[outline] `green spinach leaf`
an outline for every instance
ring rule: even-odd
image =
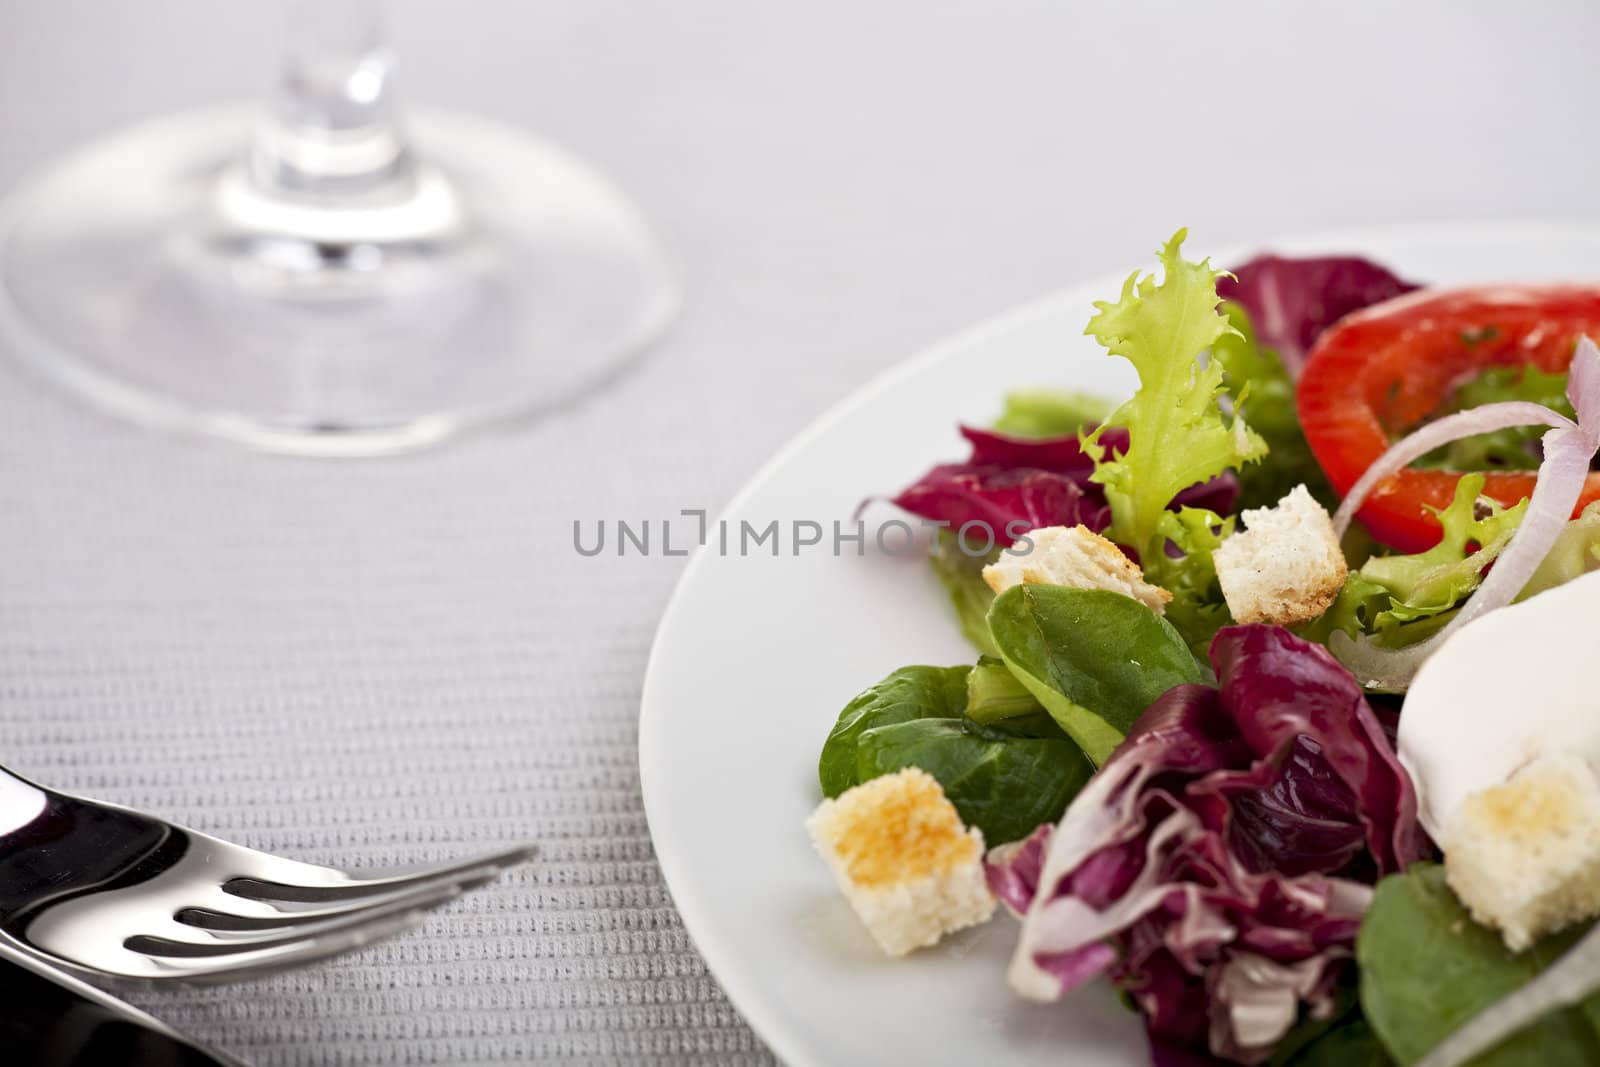
[[[1363,1012],[1393,1057],[1401,1064],[1412,1064],[1470,1018],[1541,972],[1585,932],[1582,928],[1547,937],[1522,953],[1510,953],[1497,933],[1476,923],[1446,884],[1444,867],[1434,864],[1419,864],[1380,883],[1357,940]],[[1600,1062],[1600,997],[1592,997],[1575,1007],[1551,1013],[1473,1061],[1474,1067],[1582,1067]]]
[[[1054,737],[1025,737],[977,732],[961,720],[926,718],[870,729],[862,733],[857,752],[857,777],[863,781],[910,766],[919,767],[937,778],[966,824],[980,827],[989,845],[1022,839],[1043,823],[1059,820],[1070,802],[1092,774],[1093,768],[1071,741],[1057,729]]]
[[[1358,1016],[1352,1020],[1340,1022],[1300,1049],[1287,1061],[1288,1067],[1393,1067],[1394,1062],[1366,1020]]]
[[[1042,823],[1058,820],[1073,797],[1093,773],[1093,766],[1048,715],[1037,711],[985,726],[966,716],[968,667],[912,666],[897,671],[850,702],[824,744],[818,772],[825,796],[836,796],[856,784],[913,765],[936,778],[966,824],[981,829],[988,844],[995,845],[1025,837]]]
[[[1198,663],[1177,631],[1143,604],[1115,592],[1023,584],[999,595],[989,613],[989,629],[1007,665],[1096,766],[1104,762],[1137,718],[1158,697],[1178,684],[1209,681],[1208,672]]]
[[[896,671],[849,702],[840,714],[822,749],[819,765],[819,778],[824,795],[833,798],[858,783],[856,752],[860,736],[865,730],[923,718],[959,719],[966,707],[968,667],[909,666]]]

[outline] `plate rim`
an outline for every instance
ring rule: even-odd
[[[756,986],[725,949],[715,929],[714,910],[707,907],[688,863],[665,826],[663,788],[646,755],[654,746],[663,716],[650,711],[660,703],[656,692],[662,684],[661,641],[682,611],[687,591],[715,554],[696,548],[675,583],[652,637],[641,688],[638,728],[638,763],[643,806],[653,852],[674,907],[690,939],[716,983],[743,1019],[780,1060],[791,1067],[825,1067],[779,1011],[768,1009],[772,999],[755,995]],[[948,357],[948,353],[980,343],[985,337],[1014,331],[1033,321],[1117,290],[1126,274],[1108,272],[1087,277],[989,316],[925,346],[874,375],[821,411],[762,462],[717,512],[714,525],[735,514],[799,453],[861,406]],[[1323,229],[1228,245],[1207,257],[1217,262],[1235,262],[1266,251],[1360,254],[1363,246],[1400,239],[1412,241],[1485,240],[1517,235],[1524,239],[1582,236],[1600,243],[1600,218],[1533,215],[1475,219],[1424,220]]]

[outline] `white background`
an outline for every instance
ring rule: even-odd
[[[678,925],[651,858],[638,797],[633,725],[648,642],[681,560],[575,557],[571,520],[660,517],[721,503],[786,438],[859,383],[944,334],[1087,276],[1140,262],[1180,224],[1197,252],[1301,231],[1414,220],[1593,215],[1600,186],[1600,10],[1588,4],[1296,4],[564,2],[410,2],[391,5],[404,98],[477,110],[563,141],[608,172],[643,205],[682,265],[691,305],[669,342],[607,393],[518,434],[476,440],[439,454],[369,465],[286,462],[146,435],[83,413],[5,367],[0,378],[0,760],[54,783],[153,808],[248,843],[334,864],[422,860],[480,843],[531,836],[545,844],[546,864],[454,907],[418,934],[340,963],[241,989],[139,994],[152,1010],[260,1064],[762,1059],[761,1047],[719,995]],[[276,4],[0,0],[0,189],[79,140],[169,109],[258,93],[272,82]]]

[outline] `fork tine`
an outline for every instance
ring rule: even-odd
[[[277,911],[270,915],[246,914],[196,906],[181,908],[172,916],[175,923],[220,939],[241,943],[249,940],[291,935],[304,936],[322,929],[375,916],[389,914],[416,906],[431,907],[434,900],[453,898],[494,881],[494,874],[463,879],[441,885],[431,885],[409,891],[329,908]]]
[[[331,903],[342,900],[374,902],[403,893],[469,878],[492,877],[531,858],[536,850],[530,846],[523,846],[484,856],[428,869],[397,874],[372,876],[339,872],[304,864],[284,862],[282,873],[302,880],[293,882],[258,876],[241,876],[228,879],[221,887],[226,894],[250,900],[272,904],[287,903]]]
[[[150,956],[187,959],[221,958],[351,932],[383,924],[395,917],[418,916],[452,901],[483,882],[455,884],[428,894],[414,896],[401,902],[376,906],[352,913],[302,924],[255,930],[212,930],[176,923],[171,936],[163,933],[143,933],[126,938],[124,948]]]
[[[247,947],[228,955],[205,958],[150,955],[149,959],[159,967],[170,967],[185,982],[223,982],[254,977],[348,952],[399,934],[417,925],[427,915],[428,907],[418,906],[343,930],[310,937],[296,938],[265,946]]]

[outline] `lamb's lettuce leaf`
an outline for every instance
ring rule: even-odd
[[[1284,1062],[1289,1067],[1394,1067],[1394,1061],[1366,1020],[1358,1016],[1330,1028],[1314,1040],[1303,1046]]]
[[[1271,1057],[1266,1061],[1268,1067],[1393,1067],[1393,1063],[1360,1014],[1358,993],[1352,968],[1349,978],[1341,976],[1336,989],[1335,1003],[1324,1018],[1304,1011],[1298,1022],[1274,1047]]]
[[[1133,598],[1103,590],[1081,590],[1049,585],[1022,585],[1007,590],[997,597],[989,615],[989,629],[1008,668],[1097,766],[1104,762],[1149,705],[1175,685],[1210,680],[1174,627]]]
[[[990,846],[1022,838],[1043,823],[1058,820],[1094,768],[1049,716],[1037,710],[985,726],[967,717],[969,667],[912,666],[900,669],[852,700],[843,710],[822,748],[818,775],[824,794],[832,797],[861,782],[914,765],[936,778],[967,825],[979,827]]]
[[[1380,883],[1356,941],[1361,980],[1361,1002],[1366,1017],[1396,1062],[1411,1065],[1474,1015],[1539,974],[1584,933],[1582,927],[1545,938],[1521,953],[1510,953],[1497,933],[1477,924],[1448,887],[1443,866],[1420,863]],[[1472,1061],[1473,1067],[1580,1067],[1600,1062],[1600,998],[1598,994],[1569,1009],[1552,1012]]]
[[[968,700],[965,714],[979,725],[991,725],[1003,721],[1045,711],[1042,706],[1027,687],[1023,685],[1000,658],[984,655],[970,671],[967,681]]]
[[[941,528],[934,539],[930,559],[934,572],[949,594],[963,635],[984,655],[997,656],[998,652],[989,633],[987,615],[995,594],[982,577],[982,568],[997,559],[1002,549],[995,547],[987,554],[977,553],[964,549],[957,533]]]
[[[1182,490],[1266,455],[1267,443],[1243,421],[1244,397],[1236,398],[1235,415],[1227,419],[1217,401],[1224,395],[1224,372],[1220,360],[1202,358],[1220,338],[1234,331],[1218,308],[1217,281],[1220,274],[1207,260],[1191,263],[1180,255],[1186,231],[1180,230],[1159,253],[1164,275],[1161,281],[1135,271],[1125,282],[1118,302],[1099,302],[1086,330],[1111,353],[1128,359],[1139,374],[1140,388],[1085,439],[1085,449],[1097,462],[1091,480],[1103,486],[1111,511],[1110,539],[1134,549],[1146,567],[1166,553],[1161,521],[1170,503]],[[1129,438],[1125,451],[1114,453],[1100,441],[1104,425],[1126,428]]]

